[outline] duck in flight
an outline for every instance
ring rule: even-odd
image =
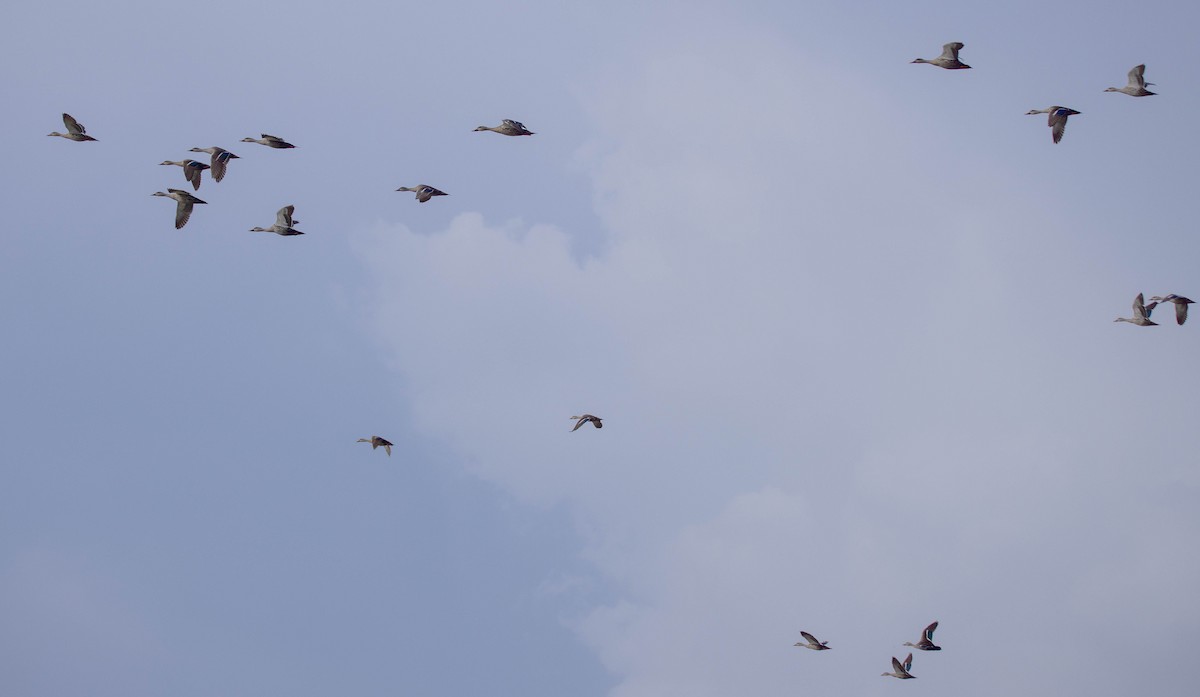
[[[264,133],[260,139],[248,138],[243,138],[241,142],[258,143],[274,149],[296,148],[293,144],[287,142],[281,138]]]
[[[915,676],[910,673],[913,655],[910,653],[905,660],[903,664],[893,656],[892,659],[892,664],[895,672],[884,672],[880,676],[889,676],[901,679],[915,679]]]
[[[292,217],[293,212],[295,207],[291,204],[280,209],[277,213],[277,218],[275,224],[268,228],[256,227],[249,230],[253,232],[271,232],[283,236],[292,236],[306,234],[292,227],[299,222]]]
[[[1158,326],[1156,323],[1150,320],[1151,313],[1158,303],[1153,301],[1148,305],[1145,304],[1143,294],[1139,293],[1132,304],[1133,314],[1133,318],[1117,318],[1113,322],[1127,322],[1135,324],[1139,326]]]
[[[179,161],[163,161],[159,165],[174,165],[182,167],[185,179],[192,184],[196,191],[200,185],[202,172],[210,168],[210,166],[195,160],[188,159]]]
[[[1188,305],[1195,302],[1187,298],[1174,294],[1170,294],[1164,297],[1156,296],[1151,297],[1152,304],[1147,307],[1152,307],[1160,303],[1170,302],[1175,304],[1175,309],[1177,324],[1182,325],[1187,321]]]
[[[926,627],[923,632],[921,637],[917,643],[905,642],[903,646],[910,646],[920,650],[931,651],[940,651],[941,647],[935,645],[932,640],[934,632],[939,623],[935,621]]]
[[[807,643],[803,642],[798,642],[793,645],[814,650],[828,650],[831,648],[827,646],[827,642],[823,642],[819,641],[811,634],[802,630],[800,633]]]
[[[1068,117],[1072,115],[1077,115],[1082,113],[1066,107],[1058,106],[1052,106],[1045,109],[1033,110],[1028,111],[1026,115],[1048,114],[1048,125],[1052,130],[1052,139],[1054,143],[1059,143],[1063,136]]]
[[[188,221],[193,209],[194,204],[205,204],[208,203],[183,190],[173,189],[168,189],[168,193],[160,192],[155,192],[152,196],[159,196],[171,198],[177,202],[177,208],[175,222],[175,229],[181,229]]]
[[[918,63],[931,64],[944,69],[969,69],[972,67],[959,61],[959,51],[964,48],[964,44],[960,42],[952,42],[944,45],[942,54],[938,57],[934,59],[929,59],[917,58],[911,62],[915,64]]]
[[[486,126],[480,126],[473,130],[477,131],[493,131],[508,136],[522,136],[533,135],[534,133],[526,128],[521,122],[508,119],[504,119],[499,126],[494,127]]]
[[[414,187],[400,187],[395,191],[402,192],[415,192],[415,199],[422,203],[429,201],[433,196],[444,196],[449,195],[433,187],[424,184],[420,184]]]
[[[381,437],[372,435],[370,438],[361,438],[356,442],[367,442],[371,444],[373,450],[379,447],[383,447],[390,458],[392,443]]]
[[[92,141],[98,141],[94,137],[87,135],[85,127],[67,113],[63,113],[62,118],[68,133],[61,133],[54,131],[46,135],[61,137],[77,142]]]
[[[1106,89],[1105,92],[1117,92],[1137,97],[1151,96],[1157,94],[1147,90],[1145,86],[1155,84],[1145,82],[1144,77],[1145,65],[1141,64],[1132,68],[1128,74],[1128,84],[1122,88],[1111,87]]]
[[[190,149],[191,152],[205,152],[211,154],[210,173],[214,182],[220,182],[223,178],[225,174],[228,161],[232,159],[240,159],[238,155],[216,146],[203,148],[196,147]]]
[[[577,422],[571,430],[573,432],[577,430],[586,423],[590,422],[598,429],[603,427],[601,418],[588,414],[584,414],[580,416],[570,416],[571,419],[577,420]]]

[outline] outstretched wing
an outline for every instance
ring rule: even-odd
[[[280,209],[277,213],[276,225],[286,228],[290,228],[293,224],[292,215],[294,211],[294,205],[289,205]]]
[[[1128,82],[1131,87],[1143,88],[1144,90],[1145,84],[1144,77],[1145,65],[1141,64],[1134,67],[1128,74]]]
[[[87,129],[67,113],[62,113],[64,124],[69,133],[79,135],[85,134]]]
[[[175,225],[176,229],[181,229],[188,221],[193,209],[193,203],[187,200],[179,200],[177,203],[177,209],[175,221]]]
[[[1144,294],[1140,293],[1135,298],[1132,307],[1134,317],[1148,318],[1151,311],[1157,303],[1152,303],[1149,310],[1146,307],[1144,303]]]
[[[1058,143],[1062,138],[1064,133],[1068,115],[1065,110],[1059,108],[1051,111],[1048,117],[1048,124],[1052,130],[1052,138],[1054,143]]]
[[[219,182],[222,180],[225,174],[228,161],[236,157],[234,154],[219,148],[213,154],[211,158],[211,169],[210,173],[214,181]]]
[[[203,169],[198,165],[201,163],[194,163],[194,161],[188,160],[183,167],[184,174],[186,180],[193,184],[194,189],[198,191],[201,181],[201,176]],[[204,169],[208,168],[206,165]]]

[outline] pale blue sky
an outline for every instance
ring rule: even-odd
[[[10,165],[0,177],[3,409],[0,427],[0,693],[18,695],[515,695],[948,694],[1184,694],[1200,618],[1196,455],[1189,441],[1197,407],[1196,326],[1113,324],[1138,292],[1198,294],[1191,165],[1199,74],[1193,13],[1168,4],[1021,3],[947,10],[934,3],[835,5],[782,3],[429,4],[102,6],[63,1],[50,14],[29,3],[2,8],[3,141]],[[221,184],[205,178],[191,222],[174,231],[173,204],[150,194],[185,184],[177,168],[156,165],[215,144],[239,153]],[[932,619],[943,651],[914,657],[915,683],[878,677]],[[1141,62],[1160,95],[1142,99],[1103,93]],[[1055,104],[1079,109],[1058,146],[1035,109]],[[305,237],[250,234],[291,203]],[[960,40],[968,72],[909,64]],[[86,125],[96,144],[45,138],[66,110]],[[513,139],[471,129],[519,119],[538,135]],[[421,182],[450,193],[423,205],[393,189]],[[266,131],[298,144],[285,152],[237,141]],[[791,647],[804,628],[836,648],[819,654]],[[600,414],[606,427],[570,433],[570,414]],[[391,459],[355,440],[374,433],[396,443]]]

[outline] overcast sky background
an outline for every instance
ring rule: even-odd
[[[1167,307],[1153,328],[1120,323],[1136,293],[1196,295],[1197,16],[1177,3],[1014,3],[946,9],[943,3],[494,3],[141,3],[119,6],[67,1],[0,8],[3,142],[0,381],[0,694],[114,697],[294,695],[838,695],[1187,694],[1200,626],[1200,470],[1195,452],[1198,322],[1176,327]],[[157,165],[215,144],[239,154],[221,184],[205,178],[189,225],[173,230],[174,202],[150,194],[186,185],[178,168]],[[879,677],[933,619],[941,653],[917,653],[911,682]],[[302,238],[248,233],[294,203]],[[969,71],[909,64],[957,39]],[[1140,62],[1158,97],[1104,94]],[[100,142],[46,138],[68,111]],[[1037,107],[1077,108],[1058,146]],[[471,131],[509,117],[537,132],[527,139]],[[428,183],[451,194],[421,205],[395,188]],[[265,131],[291,140],[294,151],[237,142]],[[792,647],[804,628],[835,647],[821,654]],[[604,416],[605,429],[568,430],[581,411]],[[392,458],[355,440],[375,433],[395,442]]]

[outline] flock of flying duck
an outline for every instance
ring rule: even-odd
[[[1187,305],[1193,303],[1190,299],[1174,294],[1152,297],[1149,306],[1144,303],[1143,294],[1139,293],[1133,302],[1133,318],[1116,318],[1116,322],[1127,322],[1142,326],[1157,326],[1157,323],[1150,320],[1152,310],[1159,302],[1171,302],[1175,304],[1177,324],[1183,325],[1187,317]],[[1071,108],[1060,106],[1052,106],[1047,108],[1027,111],[1027,115],[1048,114],[1048,125],[1052,130],[1053,143],[1058,143],[1063,136],[1068,117],[1082,113]],[[1135,97],[1151,96],[1157,94],[1146,89],[1146,85],[1154,85],[1144,80],[1145,64],[1134,66],[1129,72],[1127,85],[1123,87],[1108,87],[1104,92],[1116,92]],[[916,58],[912,63],[927,63],[946,69],[968,69],[972,67],[959,61],[959,51],[965,47],[962,42],[953,42],[944,45],[942,55],[933,59]]]
[[[203,172],[207,170],[214,182],[220,182],[224,178],[229,161],[241,158],[223,147],[191,147],[190,152],[211,154],[209,165],[194,159],[175,161],[165,160],[159,164],[182,167],[185,180],[197,191],[200,187]],[[176,201],[175,229],[181,229],[189,220],[195,205],[208,203],[183,189],[168,188],[167,192],[156,192],[151,195],[170,198]],[[294,206],[288,205],[278,210],[275,224],[266,228],[256,226],[249,231],[256,232],[270,232],[283,236],[293,236],[305,234],[293,227],[298,221],[292,217]],[[55,136],[78,142],[98,140],[87,134],[85,127],[69,114],[63,112],[62,117],[67,133],[53,131],[47,136]],[[534,135],[522,123],[509,119],[504,119],[499,126],[478,126],[475,131],[490,131],[509,136]],[[417,202],[425,203],[435,196],[447,196],[446,192],[425,184],[419,184],[413,187],[400,187],[396,191],[415,192]],[[290,149],[296,146],[277,136],[262,133],[260,138],[243,138],[241,142],[260,144],[273,149]]]
[[[1187,298],[1172,293],[1166,296],[1152,296],[1150,304],[1145,304],[1143,294],[1139,293],[1133,301],[1133,318],[1117,318],[1113,322],[1127,322],[1142,326],[1157,326],[1157,323],[1150,320],[1151,313],[1158,304],[1169,302],[1175,305],[1176,321],[1178,325],[1183,325],[1187,319],[1188,305],[1195,302]]]
[[[906,642],[902,645],[912,647],[919,650],[928,651],[940,651],[941,647],[933,643],[933,635],[939,623],[935,621],[923,630],[921,637],[916,643]],[[904,679],[912,679],[916,677],[910,672],[914,655],[910,652],[902,664],[896,657],[892,657],[893,672],[885,672],[880,675]],[[794,646],[820,651],[830,649],[827,642],[818,641],[815,636],[805,631],[800,631],[805,641],[795,643]]]
[[[209,165],[196,160],[164,161],[160,165],[181,166],[185,180],[192,184],[194,190],[200,189],[202,173],[208,170],[213,181],[220,182],[225,176],[228,163],[239,156],[218,146],[191,148],[191,152],[211,154]],[[1177,325],[1185,324],[1190,299],[1174,294],[1152,297],[1149,305],[1145,304],[1143,294],[1139,293],[1133,302],[1133,318],[1116,318],[1115,322],[1127,322],[1142,326],[1158,326],[1150,318],[1153,309],[1162,301],[1175,304]],[[151,195],[171,198],[176,201],[175,229],[181,229],[188,221],[195,205],[208,203],[185,190],[168,188],[167,192],[156,192]],[[1064,133],[1068,117],[1082,113],[1064,106],[1053,106],[1043,109],[1030,110],[1026,115],[1047,114],[1053,142],[1058,144]],[[960,41],[944,44],[941,55],[932,59],[917,58],[911,63],[924,63],[951,70],[972,68],[959,59],[959,53],[965,46]],[[278,210],[275,223],[267,228],[255,226],[250,232],[271,232],[281,236],[293,236],[305,234],[294,227],[299,221],[293,217],[294,205],[288,205]],[[1136,97],[1150,96],[1156,94],[1147,90],[1144,78],[1145,65],[1136,65],[1128,74],[1128,84],[1122,88],[1108,87],[1105,92],[1117,92]],[[67,133],[52,132],[47,135],[61,137],[77,142],[96,141],[77,120],[64,112],[62,116]],[[535,134],[518,121],[505,119],[497,126],[478,126],[475,131],[490,131],[509,136],[525,136]],[[413,187],[399,187],[396,191],[413,193],[420,204],[447,193],[426,184],[419,184]],[[280,137],[263,133],[260,138],[243,138],[241,142],[260,144],[273,149],[290,149],[296,147]],[[903,664],[893,657],[895,672],[883,674],[901,678],[915,677],[908,673],[912,659],[911,653]],[[601,418],[588,414],[569,417],[576,422],[572,433],[588,422],[598,429],[603,427]],[[373,449],[383,447],[390,458],[393,443],[374,435],[357,441],[370,443]],[[915,647],[924,650],[941,650],[930,641],[937,622],[926,628],[923,639]],[[824,642],[819,642],[810,634],[802,632],[808,643],[795,645],[817,650],[828,649]]]
[[[1057,144],[1063,137],[1068,117],[1082,113],[1070,108],[1056,105],[1041,109],[1029,110],[1026,115],[1048,114],[1048,125],[1052,130],[1052,141]],[[951,70],[972,68],[959,60],[959,51],[965,47],[962,42],[952,42],[944,45],[942,55],[933,59],[916,58],[912,63],[924,63]],[[1152,96],[1156,93],[1147,90],[1145,86],[1155,84],[1145,82],[1144,78],[1145,64],[1136,66],[1129,71],[1127,85],[1123,87],[1109,87],[1104,92],[1117,92],[1136,97]]]
[[[184,179],[199,191],[203,172],[208,171],[214,182],[220,182],[225,176],[228,164],[233,159],[241,159],[238,155],[217,146],[191,148],[191,152],[211,154],[210,163],[206,164],[197,160],[164,161],[159,164],[182,167]],[[181,229],[189,220],[195,205],[208,203],[185,190],[168,188],[167,192],[154,192],[153,196],[167,197],[176,201],[175,229]],[[255,232],[271,232],[281,236],[293,236],[306,234],[294,228],[299,221],[293,217],[295,205],[287,205],[277,211],[276,223],[266,228],[256,226],[248,231]],[[51,132],[47,136],[55,136],[78,142],[98,141],[87,133],[85,127],[69,114],[63,112],[62,117],[67,133]],[[490,131],[509,136],[535,135],[520,122],[505,118],[498,126],[478,126],[474,131]],[[419,184],[413,187],[400,187],[395,191],[414,192],[417,202],[424,203],[436,196],[445,196],[449,194],[426,184]],[[273,149],[290,149],[296,146],[277,136],[262,133],[260,138],[243,138],[241,142],[260,144]],[[393,443],[379,436],[374,435],[369,438],[361,438],[357,441],[370,443],[373,450],[382,447],[390,458]],[[573,417],[577,422],[573,431],[589,421],[597,428],[602,428],[601,418],[588,414]]]
[[[199,189],[203,172],[208,170],[213,181],[219,182],[224,178],[229,161],[240,157],[220,147],[192,148],[190,152],[207,153],[211,156],[209,165],[190,159],[159,163],[181,167],[186,181],[192,184],[194,191]],[[1139,293],[1133,302],[1133,318],[1116,318],[1115,322],[1127,322],[1142,326],[1158,326],[1150,318],[1153,309],[1160,303],[1170,302],[1175,305],[1177,325],[1185,324],[1190,299],[1174,294],[1152,297],[1150,304],[1145,304],[1143,294]],[[169,188],[167,192],[156,192],[152,195],[171,198],[177,202],[175,228],[180,229],[189,221],[194,205],[207,203],[185,190]],[[1064,106],[1051,106],[1044,109],[1029,110],[1026,115],[1047,114],[1053,142],[1058,143],[1063,136],[1068,117],[1082,113]],[[933,59],[916,58],[912,63],[924,63],[951,70],[972,68],[959,60],[959,51],[965,47],[960,41],[944,44],[941,56]],[[299,222],[293,217],[294,205],[286,205],[278,211],[275,224],[267,228],[253,227],[251,232],[271,232],[283,236],[305,235],[293,226]],[[1108,87],[1105,92],[1117,92],[1136,97],[1150,96],[1156,94],[1147,90],[1144,78],[1145,65],[1136,65],[1128,74],[1128,84],[1122,88]],[[86,133],[85,127],[67,113],[62,114],[67,133],[52,132],[47,135],[61,137],[78,142],[98,140]],[[475,131],[490,131],[509,136],[523,136],[535,134],[518,121],[504,119],[498,127],[478,126]],[[940,651],[941,647],[933,644],[933,634],[939,624],[935,621],[924,629],[918,643],[906,642],[902,645],[924,651]],[[413,187],[399,187],[396,192],[414,192],[417,201],[423,203],[447,193],[425,184],[419,184]],[[896,656],[891,658],[893,670],[880,675],[913,680],[911,672],[913,657],[911,651],[902,663]],[[261,133],[261,138],[243,138],[241,142],[260,144],[273,149],[290,149],[296,146],[276,136]],[[794,646],[820,651],[830,649],[827,641],[820,641],[807,631],[801,631],[804,642],[796,642]],[[569,417],[576,421],[572,433],[589,422],[597,429],[603,428],[602,419],[590,414]],[[373,450],[382,447],[390,458],[393,443],[379,436],[357,439],[370,444]]]
[[[218,146],[191,148],[191,152],[210,154],[209,165],[193,159],[163,161],[160,165],[181,166],[185,180],[196,190],[200,188],[203,171],[209,171],[213,181],[219,182],[224,178],[229,162],[239,156]],[[1152,297],[1149,305],[1140,292],[1133,302],[1133,318],[1116,318],[1116,322],[1127,322],[1142,326],[1158,326],[1150,318],[1152,310],[1161,302],[1170,302],[1175,305],[1177,325],[1185,324],[1190,299],[1174,294]],[[168,188],[167,192],[154,192],[153,196],[167,197],[176,201],[175,229],[181,229],[188,221],[195,205],[208,203],[185,190]],[[1068,117],[1082,112],[1058,105],[1029,111],[1026,115],[1047,114],[1053,142],[1058,143],[1063,136]],[[941,55],[932,59],[917,58],[911,62],[929,64],[948,70],[971,69],[959,59],[959,52],[965,47],[961,41],[944,44]],[[294,227],[299,221],[293,217],[294,205],[287,205],[277,211],[275,223],[269,227],[253,227],[250,232],[271,232],[281,236],[293,236],[305,234]],[[1109,87],[1104,92],[1118,92],[1137,98],[1156,94],[1148,90],[1144,77],[1145,65],[1136,65],[1128,74],[1128,84],[1123,87]],[[64,112],[62,116],[67,133],[54,132],[47,134],[78,142],[96,141],[77,120]],[[526,136],[535,134],[518,121],[505,119],[497,126],[478,126],[475,131],[490,131],[509,136]],[[423,203],[447,193],[425,183],[410,187],[399,187],[396,192],[414,192],[417,201]],[[277,136],[262,133],[260,138],[243,138],[241,142],[260,144],[273,149],[292,149],[294,145]],[[598,429],[603,427],[601,419],[589,414],[569,417],[576,422],[572,432],[589,422]],[[911,654],[903,665],[893,657],[894,673],[884,673],[898,677],[914,677],[906,672],[911,665]],[[374,449],[382,446],[390,457],[392,443],[378,436],[358,440],[370,443]],[[929,647],[917,645],[921,650],[939,650],[930,643],[936,622],[926,629],[924,641]],[[829,648],[806,633],[802,633],[809,643],[796,645],[816,649]]]
[[[1152,297],[1149,305],[1145,304],[1143,294],[1139,293],[1133,304],[1133,318],[1117,318],[1116,322],[1128,322],[1141,326],[1157,326],[1150,318],[1152,310],[1159,304],[1169,302],[1175,305],[1177,324],[1183,325],[1187,317],[1188,305],[1194,303],[1190,299],[1174,294]],[[1042,109],[1030,110],[1026,115],[1047,114],[1053,142],[1058,144],[1063,136],[1068,117],[1082,113],[1070,108],[1056,105]],[[959,59],[959,51],[965,47],[960,41],[944,44],[941,56],[933,59],[917,58],[911,62],[929,64],[945,69],[955,70],[972,68]],[[1156,94],[1146,89],[1146,85],[1154,85],[1144,81],[1145,65],[1138,65],[1129,71],[1127,85],[1123,87],[1109,87],[1104,92],[1117,92],[1136,97],[1150,96]],[[917,643],[906,642],[902,645],[925,651],[941,651],[933,642],[933,635],[938,625],[936,621],[925,628]],[[913,654],[909,653],[903,662],[892,656],[893,671],[880,674],[905,680],[915,678],[911,673]],[[822,642],[806,631],[800,631],[804,641],[793,645],[817,651],[829,649],[828,642]]]

